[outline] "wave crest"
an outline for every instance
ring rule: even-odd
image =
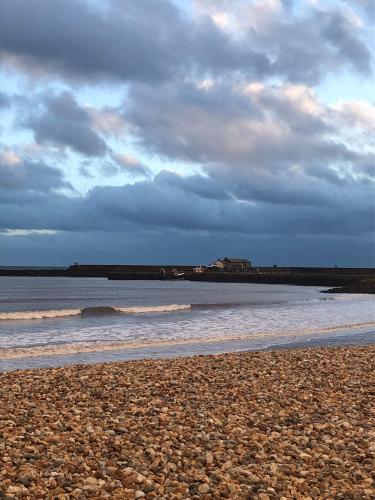
[[[81,313],[81,309],[62,309],[60,310],[53,310],[31,311],[3,312],[0,312],[0,320],[22,320],[39,319],[61,317],[77,315]]]
[[[192,306],[189,304],[166,304],[168,305],[150,306],[118,307],[110,306],[104,306],[88,307],[81,309],[66,309],[54,310],[32,311],[0,312],[0,320],[26,320],[52,318],[79,315],[86,316],[93,315],[116,314],[138,314],[151,313],[172,312],[185,310],[189,310]]]
[[[165,312],[171,312],[191,309],[192,306],[189,304],[168,304],[170,305],[150,306],[142,306],[128,307],[124,308],[118,307],[115,308],[118,312],[130,314],[144,313]]]

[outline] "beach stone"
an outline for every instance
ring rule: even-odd
[[[214,459],[213,454],[212,452],[208,452],[205,457],[205,461],[207,466],[211,466],[213,463]]]
[[[199,493],[203,494],[207,494],[210,490],[210,486],[208,484],[204,483],[200,485],[199,485],[198,489]]]
[[[269,494],[268,496],[266,493],[259,493],[258,495],[258,499],[261,500],[270,500]]]
[[[321,492],[320,493],[320,489],[315,486],[311,489],[310,494],[312,498],[316,498],[320,496]]]
[[[25,489],[24,487],[12,485],[7,488],[6,493],[8,495],[21,495],[24,493]]]
[[[349,498],[370,500],[374,498],[375,418],[371,405],[375,383],[375,345],[354,347],[323,348],[241,353],[173,359],[147,360],[0,373],[0,489],[8,498],[75,498],[81,500],[88,498],[159,498],[223,498],[264,500]]]
[[[85,484],[94,485],[96,486],[98,482],[98,480],[96,478],[92,477],[88,477],[83,480],[84,485]]]

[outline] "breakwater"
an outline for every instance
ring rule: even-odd
[[[371,268],[354,268],[290,267],[275,268],[273,267],[258,267],[252,268],[251,272],[242,273],[214,272],[210,271],[199,273],[193,272],[193,268],[188,266],[178,266],[177,271],[184,274],[183,278],[190,281],[213,282],[242,283],[283,284],[313,286],[347,286],[367,278],[375,278],[375,269]],[[160,268],[145,270],[129,269],[137,266],[128,266],[129,268],[124,271],[113,272],[108,275],[108,279],[113,280],[150,279],[173,279],[175,275],[167,273],[171,271],[166,268],[166,275],[160,275]]]
[[[0,276],[25,276],[54,277],[64,277],[69,276],[68,268],[53,268],[31,267],[14,268],[10,267],[0,267]]]
[[[182,265],[88,265],[76,264],[65,268],[0,268],[0,276],[39,276],[62,277],[103,277],[113,280],[157,280],[182,278],[186,280],[210,282],[252,283],[275,284],[285,284],[315,286],[347,286],[365,279],[375,279],[375,268],[336,268],[314,267],[253,267],[250,272],[244,273],[214,272],[208,271],[200,273],[194,272],[194,266]]]

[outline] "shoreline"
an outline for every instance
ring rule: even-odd
[[[375,425],[375,345],[368,346],[277,350],[73,366],[1,373],[0,396],[3,404],[0,410],[1,445],[0,490],[9,498],[18,498],[22,495],[43,498],[65,494],[72,498],[252,498],[261,500],[287,498],[337,498],[344,497],[370,499],[374,497]]]
[[[49,368],[73,365],[169,358],[190,357],[196,355],[214,355],[241,352],[257,352],[301,348],[355,346],[375,344],[375,322],[361,324],[332,327],[321,330],[315,330],[299,332],[297,338],[294,332],[278,332],[277,335],[267,337],[257,336],[228,336],[217,338],[208,338],[204,340],[198,338],[151,341],[146,341],[142,343],[130,342],[101,342],[93,343],[79,342],[75,344],[68,344],[41,346],[26,348],[10,348],[0,349],[0,373],[24,368],[28,369]],[[284,343],[275,343],[279,338],[285,338]],[[326,336],[335,333],[334,337]]]
[[[143,342],[127,341],[103,342],[105,341],[89,342],[82,342],[63,344],[51,344],[31,347],[0,348],[0,360],[14,359],[47,356],[52,356],[98,352],[115,351],[134,349],[162,348],[171,346],[196,345],[200,345],[220,343],[251,342],[259,339],[286,338],[294,335],[294,331],[278,331],[276,332],[260,332],[250,335],[241,335],[214,337],[206,337],[204,340],[199,337],[175,339],[155,340],[144,340]],[[375,322],[366,322],[364,323],[333,326],[320,329],[313,329],[299,330],[300,339],[297,343],[306,343],[304,337],[312,335],[323,335],[333,332],[342,333],[355,331],[370,328],[375,330]],[[319,336],[318,338],[306,340],[319,340]]]

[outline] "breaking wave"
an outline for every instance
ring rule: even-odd
[[[0,312],[0,320],[25,320],[51,318],[80,315],[85,316],[96,315],[119,314],[133,314],[156,313],[181,311],[191,309],[191,304],[166,304],[168,305],[150,306],[118,307],[108,306],[87,307],[82,309],[66,309],[54,310],[32,311],[4,312]]]
[[[61,309],[59,310],[52,310],[30,311],[6,312],[0,312],[0,320],[26,320],[35,319],[54,318],[67,316],[71,316],[81,314],[81,309]]]
[[[123,314],[139,314],[150,313],[171,312],[191,309],[191,304],[166,304],[168,305],[150,306],[141,306],[123,307],[107,306],[91,307],[87,307],[81,310],[82,316],[89,315],[114,314],[122,313]]]
[[[130,314],[144,313],[163,312],[171,312],[191,309],[192,306],[189,304],[169,304],[171,305],[149,306],[128,307],[126,308],[115,308],[118,312]]]

